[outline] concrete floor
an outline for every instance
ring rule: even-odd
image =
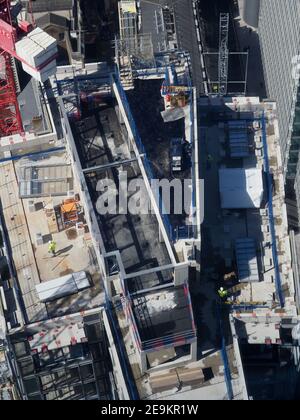
[[[28,211],[28,200],[24,200],[24,208],[36,260],[41,282],[57,278],[72,272],[85,271],[89,272],[93,275],[98,269],[91,260],[90,255],[91,244],[89,234],[83,236],[79,236],[76,231],[76,226],[53,234],[49,234],[49,229],[45,212],[43,208],[32,213]],[[57,245],[57,250],[55,258],[48,253],[49,241],[54,240]],[[43,235],[44,245],[36,245],[36,233],[40,233]],[[62,197],[57,201],[62,202],[64,197]],[[35,200],[37,204],[42,202],[40,200]]]
[[[201,176],[205,181],[205,215],[202,227],[202,242],[201,273],[198,279],[191,282],[191,291],[194,304],[194,312],[198,330],[199,344],[198,348],[200,357],[207,359],[206,355],[211,349],[218,348],[220,336],[215,308],[218,301],[217,289],[224,284],[223,275],[231,270],[235,269],[234,260],[235,260],[233,244],[235,238],[251,236],[256,239],[258,246],[263,242],[269,241],[268,237],[269,233],[264,228],[269,222],[263,206],[261,211],[254,210],[232,213],[220,209],[218,170],[220,165],[248,167],[255,166],[262,168],[262,157],[251,158],[240,162],[235,162],[227,158],[228,154],[222,153],[222,149],[226,148],[226,141],[223,145],[219,140],[220,134],[217,122],[212,120],[208,114],[202,114],[200,109],[200,127],[199,131],[200,143],[200,166]],[[274,215],[279,220],[275,225],[276,234],[278,242],[278,253],[282,282],[289,284],[284,266],[289,262],[289,248],[282,247],[285,236],[285,223],[281,204],[283,195],[281,183],[276,180],[277,187],[274,193],[273,203]],[[246,285],[241,288],[239,297],[240,301],[272,301],[275,290],[274,279],[274,268],[273,263],[268,269],[264,264],[263,281],[250,285]],[[273,123],[269,121],[267,125],[269,157],[270,165],[275,174],[278,149],[274,140]],[[228,313],[224,309],[223,316],[223,333],[229,345],[231,339],[231,334],[229,330],[227,321]],[[273,256],[269,249],[264,248],[264,263]],[[213,157],[212,162],[207,163],[208,153]],[[253,376],[259,388],[259,382],[257,375]],[[282,376],[289,374],[283,371]],[[226,260],[230,261],[226,268]]]

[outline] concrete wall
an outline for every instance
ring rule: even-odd
[[[290,241],[292,254],[292,272],[294,273],[295,285],[295,297],[298,314],[300,314],[300,286],[299,265],[299,256],[297,250],[296,242],[295,233],[292,229],[289,234]],[[299,244],[298,236],[297,240]]]
[[[103,309],[102,315],[106,333],[110,345],[109,350],[113,367],[114,376],[116,385],[118,392],[119,398],[122,400],[131,400],[128,392],[126,383],[124,377],[122,367],[119,359],[118,354],[112,333],[106,312]]]

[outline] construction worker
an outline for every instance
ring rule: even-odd
[[[56,242],[55,242],[52,240],[53,241],[49,241],[49,243],[48,252],[52,254],[52,256],[55,256],[56,254]]]
[[[225,290],[222,286],[218,291],[218,293],[221,299],[223,299],[227,298],[228,294],[227,290]]]

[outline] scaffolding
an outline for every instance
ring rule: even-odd
[[[128,61],[130,61],[134,69],[147,68],[153,68],[156,64],[154,54],[152,39],[152,35],[150,34],[139,34],[134,37],[124,37],[116,40],[116,48],[117,62],[125,64]]]

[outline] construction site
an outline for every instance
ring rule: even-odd
[[[167,0],[149,2],[128,0],[87,4],[76,0],[48,2],[44,0],[24,3],[0,0],[0,231],[1,235],[0,278],[0,399],[47,400],[206,400],[297,399],[300,381],[297,369],[300,365],[299,308],[293,270],[293,247],[288,228],[275,102],[231,94],[230,80],[245,76],[241,70],[231,78],[228,46],[229,16],[221,9],[217,72],[212,73],[201,51],[198,17],[200,2],[189,1],[185,10]],[[176,213],[175,208],[180,198],[169,195],[170,211],[161,190],[154,192],[151,184],[156,180],[178,181],[182,187],[189,180],[188,212]],[[141,204],[132,190],[123,198],[124,179],[134,183],[145,192],[150,211],[133,213],[128,210],[132,199]],[[116,203],[113,212],[102,211],[113,197]],[[245,90],[246,77],[238,89]],[[262,375],[266,381],[260,389]]]
[[[278,126],[275,103],[260,102],[259,98],[202,98],[199,110],[201,116],[202,148],[212,159],[202,164],[205,188],[215,192],[206,195],[205,209],[206,215],[203,225],[202,242],[202,256],[203,260],[201,276],[208,285],[210,278],[215,278],[217,287],[223,287],[227,291],[226,300],[222,299],[222,310],[227,312],[230,307],[231,330],[235,343],[240,349],[249,396],[255,399],[273,399],[275,394],[279,399],[296,399],[298,379],[296,367],[299,363],[297,341],[293,340],[293,330],[298,324],[298,307],[295,300],[295,285],[292,269],[292,257],[284,195],[284,183],[281,170],[281,157],[278,140]],[[266,388],[264,397],[261,388],[261,375],[265,372]],[[269,360],[268,366],[272,366],[267,374],[264,370],[264,353]],[[292,384],[290,388],[285,387],[286,376]],[[259,347],[261,354],[255,360],[255,352]],[[203,317],[208,308],[204,307],[201,312]],[[280,368],[284,365],[285,369],[284,374]]]

